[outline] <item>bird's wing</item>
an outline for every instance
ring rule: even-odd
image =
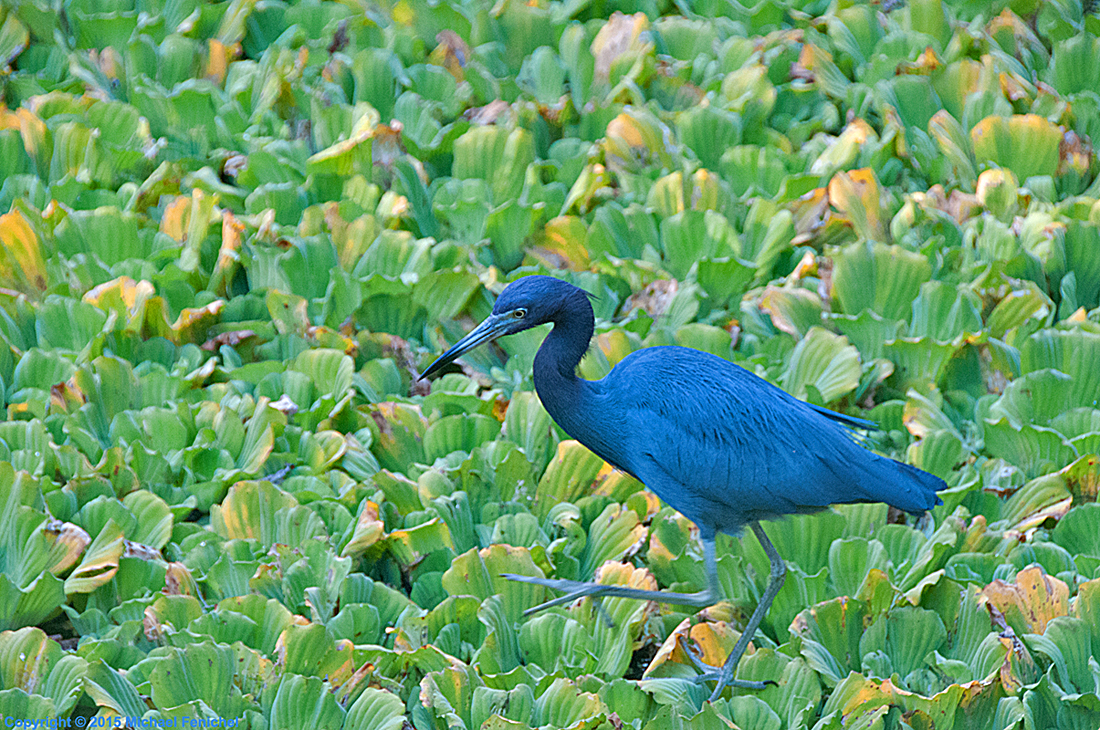
[[[909,509],[914,502],[928,501],[926,496],[909,497],[911,478],[894,462],[864,449],[853,440],[849,427],[864,427],[861,420],[812,407],[727,361],[683,348],[651,348],[627,359],[611,374],[608,389],[631,437],[623,454],[629,468],[666,501],[697,522],[701,519],[726,530],[725,525],[777,515],[817,510],[836,503],[882,500]]]
[[[844,432],[843,426],[817,415],[815,424],[800,420],[785,411],[743,407],[743,403],[712,397],[703,407],[672,413],[654,413],[647,408],[639,413],[649,431],[641,436],[634,451],[645,458],[642,463],[633,465],[635,473],[668,502],[693,518],[713,519],[721,524],[818,509],[845,499],[845,486],[827,466],[837,459],[837,447],[860,449],[847,438],[830,431]],[[826,464],[819,462],[824,453]]]
[[[822,407],[810,404],[806,404],[811,408],[822,415],[846,426],[853,428],[874,431],[879,430],[879,426],[875,422],[850,416]]]

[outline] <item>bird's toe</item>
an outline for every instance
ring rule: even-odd
[[[764,690],[768,685],[778,686],[778,682],[772,680],[758,681],[738,679],[725,676],[725,670],[716,671],[709,679],[717,680],[717,684],[708,701],[713,702],[717,700],[721,695],[725,687],[756,690]]]
[[[695,679],[696,683],[701,683],[707,681],[719,680],[720,675],[720,668],[705,663],[689,646],[687,638],[682,635],[677,635],[677,640],[682,650],[695,667],[700,673]]]

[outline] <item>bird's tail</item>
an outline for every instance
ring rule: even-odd
[[[898,473],[896,481],[897,488],[885,500],[888,504],[911,514],[920,514],[942,503],[936,492],[947,488],[946,482],[938,477],[913,466],[898,461],[890,460],[894,465]]]

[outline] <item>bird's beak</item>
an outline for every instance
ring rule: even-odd
[[[498,315],[491,315],[468,334],[427,367],[418,379],[425,379],[466,353],[485,343],[490,342],[508,333],[508,328],[512,321],[508,318]]]

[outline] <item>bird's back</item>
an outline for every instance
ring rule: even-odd
[[[936,490],[946,487],[942,479],[864,449],[846,426],[742,368],[708,353],[681,347],[655,347],[641,350],[625,358],[605,379],[592,384],[604,424],[603,435],[589,446],[606,459],[637,476],[663,499],[701,526],[720,531],[736,531],[748,521],[822,509],[831,504],[880,501],[909,512],[920,513],[937,504]],[[592,441],[578,433],[581,442]]]

